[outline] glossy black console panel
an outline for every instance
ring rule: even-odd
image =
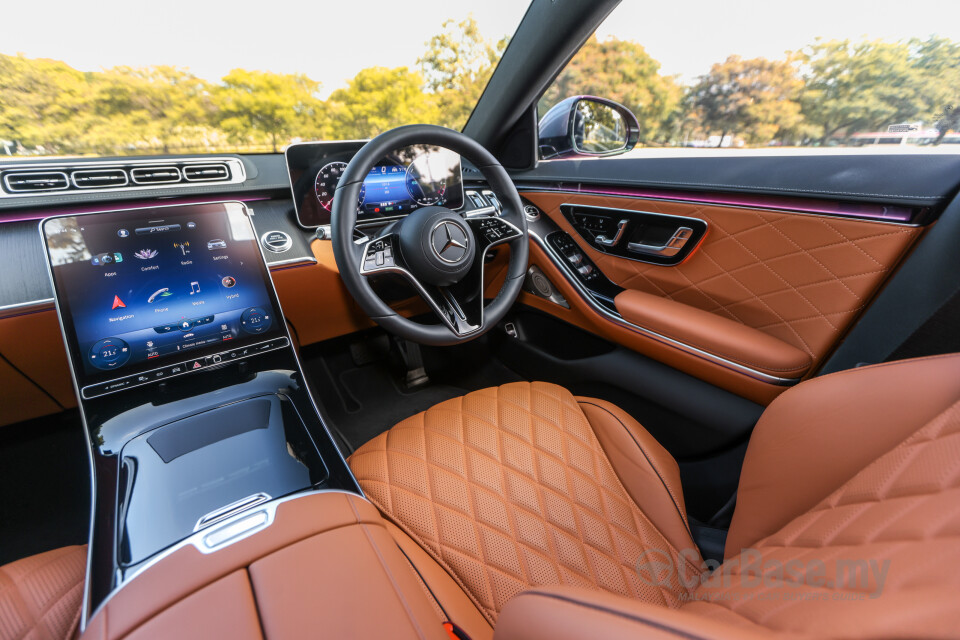
[[[173,422],[132,438],[121,449],[118,494],[119,530],[118,563],[123,567],[134,565],[231,513],[272,498],[281,497],[308,487],[317,487],[327,480],[328,472],[298,413],[287,396],[271,393],[226,404]],[[278,374],[264,373],[265,383]]]

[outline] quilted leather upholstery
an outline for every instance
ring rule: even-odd
[[[774,630],[810,633],[818,637],[955,637],[960,629],[960,610],[955,606],[960,589],[960,508],[960,401],[860,471],[811,510],[798,517],[777,532],[753,545],[756,555],[748,560],[742,556],[729,559],[683,609],[719,618],[757,623]],[[791,563],[796,568],[787,575],[775,574]],[[823,572],[822,586],[814,572]]]
[[[543,193],[526,193],[525,195],[578,241],[609,279],[624,287],[657,295],[726,317],[771,335],[808,353],[816,364],[846,330],[918,235],[920,229],[875,222],[740,208],[602,196]],[[707,236],[695,253],[679,266],[665,267],[614,257],[594,250],[574,232],[559,210],[560,204],[569,203],[638,210],[701,218],[709,224]]]
[[[635,562],[645,548],[665,549],[676,559],[678,552],[630,499],[572,394],[555,384],[523,382],[479,391],[440,404],[408,419],[364,445],[351,456],[349,464],[369,499],[390,519],[410,535],[453,576],[492,624],[508,599],[527,588],[540,585],[574,585],[624,595],[675,608],[688,595],[685,587],[665,570],[659,588],[639,578]]]
[[[86,546],[71,546],[32,556],[0,567],[0,640],[60,640],[72,637],[76,631],[79,623],[86,563]]]

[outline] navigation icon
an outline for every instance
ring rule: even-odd
[[[115,295],[111,310],[114,310],[118,308],[125,308],[126,306],[124,302],[120,299],[118,295]]]

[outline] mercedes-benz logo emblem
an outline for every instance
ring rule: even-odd
[[[468,251],[469,239],[464,228],[455,222],[448,220],[442,220],[433,228],[431,239],[431,245],[435,254],[445,262],[453,264],[461,261]]]

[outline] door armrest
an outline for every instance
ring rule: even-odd
[[[775,337],[730,319],[678,302],[639,291],[628,289],[617,295],[614,301],[617,310],[626,321],[675,341],[738,364],[776,377],[789,379],[800,378],[809,371],[812,364],[811,356],[802,350]]]

